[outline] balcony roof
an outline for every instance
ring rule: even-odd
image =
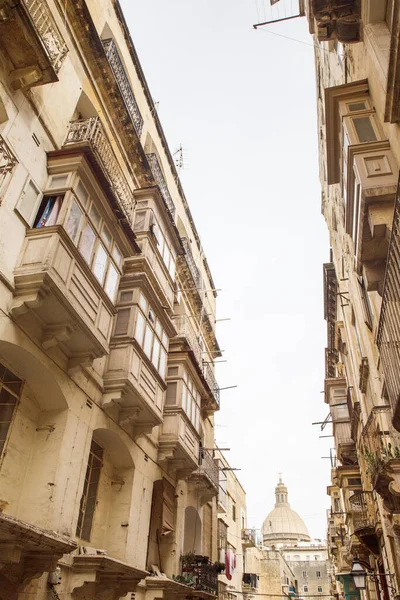
[[[327,176],[328,185],[340,182],[340,164],[341,150],[340,146],[341,116],[339,110],[339,102],[353,98],[362,94],[368,93],[369,88],[367,79],[332,87],[325,89],[325,105],[326,129]]]

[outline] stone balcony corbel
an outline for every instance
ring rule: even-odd
[[[400,513],[400,458],[392,458],[384,463],[377,472],[375,480],[375,490],[384,499],[384,507],[391,513]]]
[[[8,514],[0,513],[0,572],[20,590],[30,583],[32,579],[39,578],[45,572],[54,571],[58,561],[62,556],[75,550],[76,544],[73,540],[65,536],[22,521]]]
[[[97,600],[117,600],[130,592],[134,593],[139,582],[147,576],[148,572],[131,565],[118,560],[103,553],[99,554],[95,551],[92,553],[73,555],[71,586],[71,594],[74,600],[84,600],[89,595]]]

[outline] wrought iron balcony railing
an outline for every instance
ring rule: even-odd
[[[372,512],[372,492],[368,491],[361,491],[353,494],[349,499],[352,515],[354,531],[356,532],[362,529],[368,528],[373,526],[373,521],[371,516]]]
[[[33,25],[45,48],[54,71],[58,73],[65,58],[68,52],[68,48],[54,20],[45,0],[22,0],[27,10]]]
[[[71,122],[64,146],[85,143],[89,145],[100,167],[110,186],[119,207],[131,223],[131,221],[134,204],[134,198],[108,138],[99,117],[92,117]]]
[[[201,275],[199,270],[195,262],[191,251],[190,244],[187,238],[183,237],[181,238],[185,253],[185,258],[187,266],[191,274],[194,283],[194,287],[200,291],[201,285]]]
[[[155,182],[159,187],[164,200],[173,218],[175,215],[175,206],[172,199],[156,154],[154,153],[148,153],[147,157]]]
[[[129,80],[127,76],[116,46],[113,39],[102,40],[106,55],[116,80],[125,104],[137,133],[140,137],[143,126],[143,119],[133,93]]]
[[[205,364],[203,373],[208,386],[211,390],[213,396],[217,404],[220,405],[220,389],[216,380],[214,373],[210,364]]]
[[[14,169],[18,162],[16,158],[2,136],[0,136],[0,188]]]
[[[192,554],[188,554],[181,557],[181,578],[179,578],[180,582],[184,583],[197,590],[216,595],[218,588],[218,578],[216,565],[210,561],[208,557]]]
[[[217,492],[219,488],[219,470],[218,465],[211,454],[206,450],[200,448],[199,455],[199,465],[198,470],[194,471],[191,477],[195,479],[199,477],[205,477],[212,486]]]

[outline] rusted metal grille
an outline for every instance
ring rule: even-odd
[[[325,360],[326,378],[332,378],[336,377],[336,366],[338,355],[337,349],[335,347],[335,327],[337,312],[337,282],[335,270],[333,263],[324,264],[324,316],[327,323],[327,330],[328,346],[325,350]]]
[[[175,215],[175,206],[172,199],[166,182],[156,154],[154,153],[148,153],[147,157],[153,176],[155,182],[159,187],[164,200],[173,218]]]
[[[49,8],[44,0],[23,0],[23,4],[26,6],[32,22],[46,50],[55,72],[58,73],[65,58],[68,52],[68,48],[53,18]]]
[[[136,101],[128,78],[125,71],[124,67],[113,39],[102,40],[106,55],[113,72],[122,96],[138,136],[140,136],[143,128],[143,119]]]
[[[196,590],[203,591],[216,596],[218,584],[217,572],[215,564],[210,561],[208,557],[197,555],[186,555],[181,557],[182,563],[182,576],[188,580],[185,582]]]
[[[380,352],[381,362],[390,403],[395,412],[400,395],[400,194],[398,185],[396,197],[394,215],[391,238],[387,261],[383,293],[382,304],[377,337],[377,344]]]

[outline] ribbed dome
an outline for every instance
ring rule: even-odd
[[[286,487],[280,479],[275,491],[276,500],[275,507],[268,515],[263,523],[262,530],[263,540],[266,545],[274,543],[287,543],[291,541],[310,541],[310,539],[306,525],[300,516],[293,510],[292,510],[288,501],[288,492]]]

